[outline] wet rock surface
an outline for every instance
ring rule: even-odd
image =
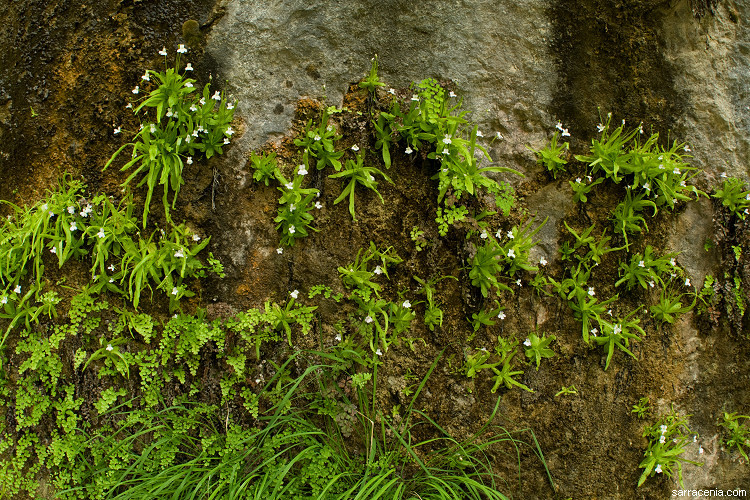
[[[213,80],[239,100],[237,129],[244,131],[225,156],[185,171],[186,184],[175,213],[212,238],[211,249],[227,266],[228,279],[205,282],[202,296],[215,316],[286,296],[291,289],[338,283],[337,266],[353,262],[357,250],[372,241],[392,246],[405,261],[394,269],[387,293],[416,289],[411,275],[453,274],[461,281],[445,281],[441,293],[447,317],[443,328],[431,333],[420,324],[413,333],[428,343],[415,354],[406,347],[390,351],[381,375],[387,383],[382,401],[403,398],[405,372],[422,373],[446,345],[455,366],[437,369],[422,404],[447,429],[466,435],[490,413],[496,402],[489,380],[470,380],[455,371],[471,328],[465,320],[478,306],[465,267],[470,250],[457,232],[439,239],[434,223],[435,199],[434,164],[399,152],[389,173],[396,185],[382,184],[383,205],[373,193],[357,193],[358,223],[353,222],[344,204],[333,206],[341,184],[320,176],[322,208],[315,223],[321,230],[279,256],[275,217],[278,192],[252,182],[247,154],[254,148],[274,149],[290,165],[297,160],[291,140],[324,104],[352,108],[337,123],[344,136],[340,148],[368,144],[366,108],[362,94],[349,86],[363,77],[374,54],[379,55],[381,79],[407,97],[409,83],[430,77],[450,83],[486,136],[492,160],[525,173],[525,178],[509,177],[529,214],[550,218],[531,257],[546,256],[552,274],[563,269],[556,250],[565,234],[562,218],[578,227],[609,227],[615,192],[603,190],[583,209],[574,204],[568,182],[543,173],[526,145],[544,146],[558,118],[572,131],[571,149],[583,151],[605,113],[690,144],[702,173],[698,185],[705,190],[718,183],[722,172],[748,179],[750,108],[749,1],[711,3],[632,0],[407,2],[402,0],[343,2],[264,2],[251,0],[69,3],[26,0],[0,5],[0,198],[20,204],[34,201],[66,171],[85,178],[93,190],[117,191],[125,176],[114,168],[102,173],[100,168],[125,139],[112,134],[115,125],[137,129],[124,107],[145,68],[163,65],[158,49],[188,42],[198,77]],[[508,320],[480,332],[472,346],[492,345],[497,335],[524,337],[535,329],[555,334],[557,355],[536,371],[529,365],[520,380],[537,392],[500,391],[500,423],[511,428],[527,426],[535,430],[557,488],[554,493],[537,461],[527,451],[522,454],[523,479],[515,479],[516,456],[498,458],[498,469],[508,472],[509,488],[518,498],[666,498],[675,483],[662,476],[636,490],[645,440],[630,407],[642,396],[650,397],[656,414],[664,414],[674,402],[701,437],[687,458],[706,462],[704,467],[685,467],[685,487],[747,488],[747,466],[721,450],[716,424],[722,411],[750,412],[748,319],[734,318],[729,298],[714,305],[720,321],[708,322],[687,316],[673,326],[659,326],[642,313],[648,335],[634,350],[639,362],[622,355],[605,372],[603,351],[582,345],[579,324],[556,297],[537,296],[527,287],[507,299]],[[749,288],[748,258],[733,263],[731,245],[747,244],[746,225],[731,226],[716,215],[722,207],[704,199],[649,220],[650,232],[636,242],[680,253],[679,262],[698,287],[706,273],[739,272]],[[603,262],[601,292],[616,293],[617,261]],[[424,229],[431,246],[417,253],[408,235],[413,225]],[[623,310],[658,297],[622,293]],[[526,219],[516,214],[492,220],[503,227]],[[576,385],[579,396],[555,397],[561,386]],[[694,17],[696,5],[710,5],[701,18]],[[301,346],[318,347],[312,339],[298,339]],[[339,311],[321,310],[324,321]]]

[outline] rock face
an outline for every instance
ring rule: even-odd
[[[162,0],[158,2],[106,0],[77,8],[62,0],[17,0],[0,4],[0,198],[21,205],[55,184],[61,170],[85,177],[94,190],[116,191],[127,174],[100,168],[126,138],[113,128],[138,130],[138,122],[124,110],[144,70],[161,66],[160,47],[187,43],[198,80],[213,73],[218,85],[239,101],[237,135],[226,155],[184,170],[186,181],[176,213],[211,237],[211,247],[227,266],[228,280],[206,286],[204,299],[217,302],[208,313],[218,317],[235,307],[320,284],[339,284],[337,266],[354,261],[356,250],[374,240],[390,245],[406,260],[394,281],[403,290],[414,291],[414,275],[449,274],[465,279],[442,281],[447,326],[429,334],[421,357],[404,348],[386,372],[390,392],[404,398],[403,370],[424,371],[443,347],[454,349],[452,371],[434,372],[447,389],[433,391],[425,404],[446,418],[445,427],[465,431],[488,415],[497,399],[484,384],[465,378],[460,369],[470,327],[466,319],[482,305],[465,271],[472,249],[463,234],[439,238],[435,226],[434,165],[416,155],[393,154],[395,186],[382,182],[383,205],[372,193],[357,193],[358,222],[354,224],[343,205],[332,204],[341,186],[322,172],[312,174],[325,202],[315,217],[321,231],[278,254],[277,189],[250,183],[249,151],[272,142],[288,167],[295,158],[288,140],[302,97],[341,107],[349,89],[367,73],[372,56],[379,55],[379,78],[408,97],[410,83],[429,77],[450,84],[482,131],[492,160],[527,175],[502,177],[516,187],[524,214],[548,220],[530,257],[535,263],[544,256],[548,278],[561,275],[560,240],[568,236],[563,220],[579,228],[608,221],[617,186],[598,192],[587,205],[575,204],[566,178],[550,179],[527,146],[542,148],[559,120],[571,132],[571,150],[582,153],[606,115],[689,144],[701,173],[695,183],[708,192],[725,173],[748,180],[750,173],[750,0],[266,0]],[[557,356],[538,371],[526,366],[523,383],[535,387],[536,393],[499,390],[503,418],[536,431],[560,498],[664,498],[676,483],[659,476],[636,489],[644,449],[643,424],[629,413],[640,396],[651,396],[653,416],[666,414],[673,403],[701,436],[687,456],[707,465],[684,468],[685,484],[693,488],[746,487],[746,467],[722,450],[716,422],[723,411],[750,414],[750,359],[747,320],[736,314],[731,277],[750,291],[750,223],[719,217],[720,203],[703,199],[671,214],[665,210],[648,222],[651,233],[637,242],[680,253],[679,264],[698,288],[707,272],[718,278],[708,320],[686,315],[674,325],[657,325],[645,309],[638,314],[649,334],[632,348],[638,362],[620,353],[607,372],[601,351],[581,342],[581,325],[558,297],[535,293],[527,279],[503,310],[508,319],[480,332],[471,348],[491,347],[498,335],[521,337],[539,326],[556,335]],[[619,261],[603,264],[596,298],[613,289],[633,308],[658,300],[658,292],[629,293],[615,287]],[[528,457],[532,477],[518,486],[517,498],[551,498],[554,493],[538,463]],[[367,112],[341,118],[343,130],[369,141]],[[409,235],[414,227],[424,229],[430,246],[417,253]],[[708,324],[728,311],[735,311],[732,328]],[[579,395],[555,397],[561,385],[578,387]],[[350,135],[340,142],[346,150],[356,141]]]
[[[249,124],[244,147],[253,147],[287,134],[297,101],[302,96],[320,98],[325,95],[329,104],[340,106],[349,84],[360,80],[370,67],[370,58],[378,54],[381,79],[394,87],[402,87],[429,77],[456,82],[460,96],[465,96],[465,108],[475,111],[473,119],[490,132],[500,131],[509,143],[522,145],[551,122],[548,112],[556,81],[555,67],[548,51],[551,24],[546,15],[548,2],[540,0],[526,0],[510,2],[435,0],[417,3],[404,0],[370,0],[350,2],[313,1],[277,2],[241,0],[227,2],[225,16],[218,22],[209,36],[207,51],[217,62],[233,93],[240,101],[240,111]]]

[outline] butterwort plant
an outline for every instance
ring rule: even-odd
[[[221,154],[235,132],[230,125],[233,118],[235,102],[229,102],[223,94],[217,91],[211,94],[210,83],[204,86],[202,95],[195,95],[195,79],[188,77],[193,70],[191,64],[181,67],[180,56],[188,51],[183,45],[179,45],[174,67],[167,67],[164,72],[146,70],[139,84],[131,92],[138,97],[143,91],[140,86],[156,85],[132,110],[141,122],[139,131],[134,134],[132,141],[120,147],[103,168],[108,168],[125,148],[132,148],[131,159],[120,170],[125,171],[134,169],[122,185],[127,186],[132,182],[137,182],[137,188],[146,184],[147,190],[142,222],[145,229],[154,190],[158,184],[163,188],[162,200],[167,220],[171,220],[170,208],[174,209],[179,191],[183,183],[182,173],[185,166],[193,164],[200,155],[210,158],[215,154]],[[164,56],[166,66],[167,51],[165,47],[160,53]],[[114,134],[122,134],[122,127],[116,127]],[[169,192],[173,193],[171,206],[168,198]],[[133,108],[133,103],[127,106]]]

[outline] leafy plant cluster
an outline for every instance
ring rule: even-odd
[[[639,479],[638,486],[642,485],[648,478],[658,474],[666,474],[671,479],[676,472],[682,486],[682,463],[689,463],[699,466],[703,464],[682,457],[690,443],[696,442],[692,432],[687,425],[687,416],[681,416],[672,408],[669,414],[663,416],[652,425],[645,428],[643,435],[648,441],[648,446],[644,454],[644,458],[638,467],[644,469]]]
[[[177,197],[184,181],[182,174],[185,165],[191,165],[200,155],[210,158],[215,154],[221,154],[235,132],[230,125],[233,118],[235,103],[228,101],[219,90],[211,94],[210,83],[204,86],[202,95],[196,95],[195,79],[188,77],[188,73],[193,71],[191,64],[181,67],[180,56],[188,50],[182,44],[177,53],[174,66],[168,68],[166,47],[160,52],[165,58],[165,72],[147,70],[141,78],[141,85],[156,85],[135,107],[129,104],[135,116],[141,121],[139,131],[134,133],[132,141],[120,147],[103,168],[108,168],[125,148],[132,148],[131,159],[120,169],[124,171],[136,168],[123,183],[124,187],[137,180],[139,187],[145,184],[147,188],[142,221],[145,229],[154,190],[157,186],[162,186],[163,194],[162,198],[166,219],[171,223],[169,193],[173,192],[171,208],[175,208]],[[140,86],[136,86],[132,92],[136,96],[141,94]],[[121,133],[121,127],[117,127],[115,133]]]

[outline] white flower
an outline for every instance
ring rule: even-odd
[[[72,222],[70,226],[70,231],[73,232],[77,230],[77,226],[75,222]]]
[[[595,292],[594,287],[589,287],[588,290],[588,295],[590,296],[594,296],[595,294]]]
[[[513,248],[510,248],[507,253],[507,257],[511,258],[515,258],[515,252]]]
[[[650,191],[650,185],[647,181],[645,184],[644,182],[643,188],[647,190],[648,191]]]
[[[185,139],[186,144],[187,143],[190,143],[192,140],[191,136],[188,134]]]
[[[191,63],[188,63],[185,68],[185,71],[193,71],[193,67],[192,67]]]
[[[227,110],[231,110],[234,109],[234,104],[232,103],[228,103],[226,107]]]
[[[227,138],[225,138],[223,142],[224,145],[228,145],[230,144],[230,140]]]
[[[101,239],[105,238],[106,236],[104,230],[104,228],[100,228],[99,232],[97,233],[97,237]]]
[[[449,92],[449,97],[453,98],[458,96],[452,91]]]
[[[277,254],[283,254],[283,248],[280,247],[276,249]]]
[[[411,308],[411,304],[409,300],[405,300],[402,305],[403,307],[408,309]]]
[[[335,339],[338,343],[339,342],[343,339],[342,338],[341,334],[336,334]]]
[[[642,260],[640,260],[638,266],[641,267],[645,267],[645,262]]]
[[[642,122],[639,126],[639,133],[642,134],[644,133],[642,125]]]
[[[575,183],[580,184],[582,182],[580,177],[578,177],[577,179],[576,177]]]
[[[598,333],[598,328],[594,327],[596,328],[592,328],[590,331],[593,336],[596,337]]]
[[[188,51],[184,44],[180,44],[178,49],[177,50],[178,53],[182,54],[187,52]]]
[[[497,317],[502,320],[504,320],[506,317],[506,313],[505,315],[504,311],[500,311]]]
[[[359,151],[360,147],[359,149],[358,145],[355,144],[351,146],[351,150],[356,152]]]
[[[698,453],[702,455],[704,453],[704,449],[701,447],[699,447]]]
[[[380,348],[379,347],[376,351],[376,355],[380,356],[384,355],[383,354]]]
[[[531,345],[531,342],[529,338],[526,338],[524,342],[524,345],[528,347],[532,346]]]
[[[665,436],[663,434],[660,438],[659,442],[662,444],[664,444],[666,440]]]
[[[4,305],[7,304],[8,300],[7,295],[6,297],[5,295],[0,298],[0,304]]]
[[[620,334],[622,332],[622,328],[620,324],[615,324],[613,328],[613,334],[616,335]]]
[[[540,259],[539,264],[542,266],[546,266],[547,262],[547,261],[543,255]]]
[[[179,291],[177,287],[173,287],[172,291],[172,295],[178,295]]]
[[[22,291],[22,289],[20,285],[17,285],[14,289],[14,293],[20,294]]]
[[[110,278],[109,281],[109,283],[114,283],[114,279],[112,278]]]
[[[196,129],[192,132],[191,136],[197,138],[199,133],[197,129]]]
[[[612,316],[612,309],[609,309],[607,312],[608,315],[611,316]]]
[[[192,157],[189,156],[187,159],[186,163],[189,165],[193,164],[193,160]]]
[[[388,94],[389,93],[393,95],[395,95],[395,89],[391,88],[388,90]]]
[[[570,135],[570,134],[567,128],[563,129],[562,130],[561,136],[564,137],[569,137]]]
[[[483,230],[480,234],[480,238],[485,239],[489,236],[488,235],[487,232]]]
[[[442,140],[443,143],[447,145],[452,143],[450,136],[447,133]]]
[[[561,131],[563,130],[562,122],[558,121],[555,127],[557,129]]]
[[[476,135],[478,137],[484,137],[482,132],[479,130],[477,130]]]
[[[320,141],[321,139],[321,137],[317,134],[316,134],[313,139],[316,141]]]
[[[160,51],[159,50],[159,55],[165,56],[167,55],[167,51],[166,47],[162,47],[164,48]]]
[[[419,101],[419,97],[415,94],[413,94],[411,98],[411,102],[412,101],[418,102]]]
[[[699,436],[695,435],[693,437],[693,441],[694,443],[697,442],[697,437]]]
[[[498,239],[502,238],[502,233],[501,229],[498,229],[496,233],[495,232],[495,237]]]
[[[306,175],[308,172],[304,164],[300,165],[299,165],[297,173],[299,175]]]
[[[373,322],[373,318],[369,315],[367,317],[366,315],[365,321],[367,324],[368,322],[368,324]]]
[[[108,269],[112,272],[114,272],[116,268],[115,268],[114,264],[110,264],[108,267]]]
[[[500,140],[504,139],[503,135],[498,131],[497,133],[496,131],[496,137],[499,141]]]
[[[193,234],[192,236],[192,240],[195,242],[197,242],[201,240],[201,237],[197,234]]]
[[[226,135],[231,137],[235,132],[232,128],[231,125],[230,128],[229,126],[225,132]]]
[[[113,350],[113,346],[111,344],[107,344],[106,350],[108,351],[112,351]]]
[[[150,81],[150,76],[148,70],[146,70],[144,75],[142,76],[142,80],[149,81]]]
[[[516,281],[516,285],[518,286],[522,286],[522,284],[521,279],[517,279]]]
[[[691,150],[688,145],[686,145],[683,147],[684,151],[689,152],[691,152]]]
[[[604,131],[606,127],[601,123],[600,122],[597,126],[597,129],[599,133],[600,133]]]
[[[685,286],[691,286],[691,283],[689,278],[688,277],[685,281]]]
[[[592,177],[589,175],[587,175],[586,178],[589,183],[592,182]]]
[[[375,275],[376,274],[378,275],[382,274],[382,270],[380,265],[377,265],[373,271]]]
[[[205,100],[206,99],[202,97],[199,101],[199,104],[202,106],[206,104]]]
[[[121,133],[121,127],[116,127],[113,131],[114,135],[116,135],[120,133]]]
[[[442,154],[446,155],[450,154],[449,150],[446,148],[444,148],[442,152]]]
[[[155,133],[156,129],[155,124],[151,124],[150,127],[150,133]]]
[[[76,210],[74,206],[68,206],[67,209],[68,213],[72,215],[73,214],[74,214]]]
[[[40,207],[42,211],[47,211],[48,209],[48,205],[49,204],[45,203]]]
[[[670,265],[674,267],[676,266],[676,263],[675,258],[671,258],[670,261]]]
[[[514,239],[514,234],[512,230],[509,230],[506,234],[509,239]]]
[[[296,289],[291,292],[290,291],[290,295],[293,299],[297,299],[298,297],[299,291]]]
[[[175,258],[185,258],[184,253],[182,249],[179,249],[174,255]]]
[[[191,112],[195,112],[197,111],[197,107],[195,105],[191,105],[190,110]]]
[[[53,247],[50,249],[50,253],[55,254],[57,254],[57,250],[56,247]]]
[[[659,474],[663,473],[662,472],[662,469],[661,464],[657,464],[656,469],[655,467],[655,472]]]
[[[650,282],[649,280],[649,285],[652,289],[655,285],[655,282],[652,280]]]
[[[132,105],[133,104],[129,103],[124,107],[127,109],[132,109]]]
[[[285,184],[285,188],[289,190],[291,190],[295,187],[294,186],[292,182],[288,182],[290,183]]]
[[[140,88],[139,90],[139,86],[136,86],[132,91],[133,94],[139,94]]]
[[[212,99],[217,100],[215,101],[220,101],[221,99],[221,95],[219,91],[216,91],[212,97]]]
[[[315,205],[314,205],[316,209],[322,209],[323,205],[318,201],[316,201]]]
[[[412,151],[411,147],[407,146],[406,150],[405,148],[405,153],[408,154],[412,154],[413,150]]]
[[[294,234],[296,230],[295,226],[294,225],[290,225],[288,229],[288,233],[290,234]]]

